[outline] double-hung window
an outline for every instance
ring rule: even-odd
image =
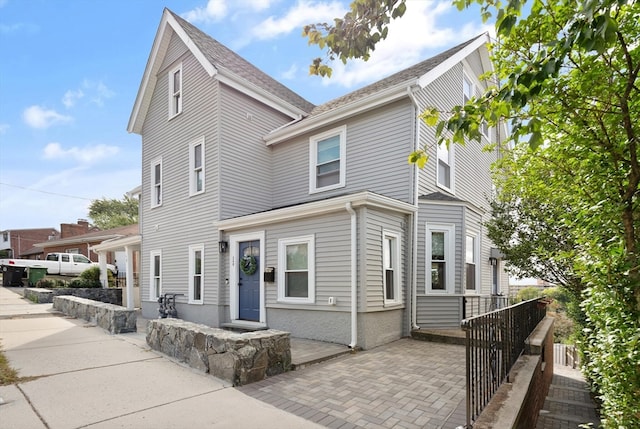
[[[426,230],[426,265],[425,267],[427,292],[452,293],[455,291],[454,284],[454,273],[455,225],[450,225],[428,224]]]
[[[183,92],[182,89],[182,64],[179,64],[178,66],[170,70],[168,75],[169,83],[169,119],[181,113],[182,111]]]
[[[478,266],[477,267],[478,253],[478,240],[476,236],[468,235],[467,234],[465,244],[465,266],[466,284],[465,288],[466,292],[476,292],[477,288]]]
[[[401,301],[400,290],[400,242],[399,235],[395,233],[387,231],[383,231],[383,279],[384,299],[385,303],[397,303]]]
[[[205,186],[205,178],[204,159],[205,151],[204,136],[189,144],[189,194],[193,196],[204,192]]]
[[[150,295],[149,293],[150,300],[157,301],[162,294],[162,282],[161,251],[151,251],[150,254]]]
[[[203,300],[204,274],[203,276],[204,258],[204,245],[202,244],[189,246],[189,303],[202,304]]]
[[[447,142],[442,142],[437,149],[437,181],[438,185],[447,189],[453,192],[454,187],[453,184],[453,175],[454,165],[453,161],[454,157],[454,144],[447,145]]]
[[[162,205],[162,160],[163,159],[159,158],[151,162],[150,171],[151,169],[151,208],[156,207]]]
[[[278,245],[279,266],[281,267],[278,271],[278,300],[283,302],[298,303],[313,303],[315,300],[315,244],[314,235],[279,240]]]
[[[310,193],[339,188],[345,186],[346,144],[346,125],[312,137],[310,140]]]

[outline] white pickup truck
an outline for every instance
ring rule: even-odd
[[[9,266],[29,268],[30,267],[43,267],[47,268],[47,274],[54,275],[62,275],[77,276],[87,269],[93,266],[99,266],[99,264],[91,261],[85,256],[81,254],[59,253],[51,253],[43,260],[21,259],[0,259],[0,266]],[[107,269],[115,274],[116,270],[115,265],[107,264]]]

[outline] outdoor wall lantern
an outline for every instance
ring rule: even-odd
[[[219,241],[219,253],[226,253],[228,248],[228,242],[226,241]]]
[[[490,257],[489,260],[489,264],[492,266],[496,266],[497,264],[497,258],[493,257]]]

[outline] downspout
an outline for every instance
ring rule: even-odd
[[[356,212],[353,210],[351,202],[347,202],[345,208],[350,215],[351,221],[351,280],[350,278],[351,286],[351,341],[348,348],[355,349],[357,342],[358,329],[357,328],[357,311],[358,309],[357,294],[357,221]]]
[[[413,198],[413,203],[417,210],[412,215],[413,222],[412,235],[412,264],[411,297],[411,330],[416,330],[421,328],[417,325],[417,275],[418,253],[417,249],[418,235],[419,198],[419,171],[418,167],[414,165],[413,189],[414,193]],[[416,114],[416,119],[414,123],[416,127],[415,136],[414,150],[418,150],[420,146],[420,125],[417,113],[420,108],[419,103],[415,96],[413,89],[410,85],[407,89],[408,94],[413,103]]]

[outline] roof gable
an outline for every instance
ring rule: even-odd
[[[211,77],[215,76],[224,83],[282,112],[295,119],[307,114],[313,109],[314,105],[263,72],[226,47],[165,7],[142,79],[127,128],[129,132],[140,133],[157,81],[157,76],[168,48],[173,32],[179,37]]]

